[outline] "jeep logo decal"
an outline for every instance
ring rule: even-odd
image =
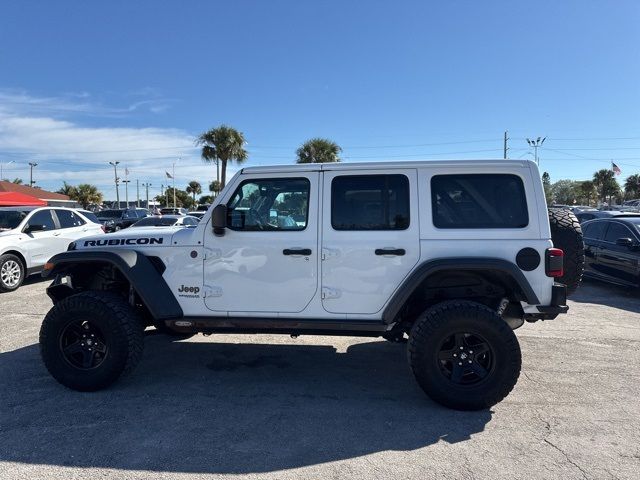
[[[200,290],[200,288],[198,287],[181,285],[179,289],[178,288],[178,292],[183,293],[187,293],[198,294]]]
[[[83,243],[85,247],[107,246],[130,245],[145,245],[162,244],[164,239],[160,237],[161,238],[155,238],[152,237],[148,238],[138,238],[116,239],[87,240]]]

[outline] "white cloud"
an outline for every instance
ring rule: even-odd
[[[114,113],[116,109],[97,106],[86,100],[91,96],[84,93],[68,94],[64,97],[34,97],[22,92],[0,91],[0,160],[3,164],[4,177],[29,179],[29,162],[39,163],[34,172],[34,177],[40,187],[55,190],[65,181],[74,184],[86,182],[98,185],[108,198],[115,198],[115,192],[113,167],[108,163],[118,161],[118,174],[123,179],[125,175],[125,167],[130,171],[130,199],[135,198],[135,180],[153,183],[150,193],[157,194],[161,185],[172,181],[166,178],[165,171],[172,172],[172,163],[176,162],[176,186],[183,188],[190,180],[198,180],[206,187],[215,177],[215,165],[206,165],[200,159],[198,150],[194,145],[194,136],[180,129],[120,127],[86,127],[76,120],[60,119],[62,115],[103,111]],[[145,108],[150,110],[166,108],[152,100],[139,100],[126,108],[130,112]],[[235,173],[235,168],[228,169],[228,178]],[[124,198],[124,186],[121,186],[121,197]]]

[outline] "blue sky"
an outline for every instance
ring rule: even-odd
[[[226,2],[201,1],[9,2],[0,3],[0,155],[5,177],[28,179],[28,161],[37,162],[35,177],[41,187],[57,189],[64,179],[72,183],[87,181],[98,184],[109,198],[115,197],[109,160],[128,164],[131,181],[152,182],[152,192],[167,180],[162,175],[177,158],[178,186],[194,179],[204,183],[214,178],[214,167],[203,165],[193,144],[195,134],[225,122],[246,133],[251,164],[293,163],[295,149],[309,137],[326,136],[342,145],[344,161],[458,158],[502,158],[502,131],[509,129],[511,158],[531,158],[524,137],[547,136],[541,155],[541,169],[549,171],[553,179],[586,179],[613,159],[622,169],[622,178],[640,170],[640,4],[636,1],[481,1],[314,2],[257,0]]]

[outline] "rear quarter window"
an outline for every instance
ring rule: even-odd
[[[529,223],[525,189],[521,178],[517,175],[505,174],[461,174],[459,175],[436,175],[431,178],[432,211],[434,227],[442,229],[517,228],[525,228]]]

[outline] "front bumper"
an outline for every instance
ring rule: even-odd
[[[546,306],[536,305],[537,312],[525,312],[524,319],[529,322],[534,322],[538,320],[548,320],[555,319],[560,314],[566,313],[569,308],[566,304],[567,294],[567,289],[565,284],[554,283],[552,287],[552,292],[551,305]]]

